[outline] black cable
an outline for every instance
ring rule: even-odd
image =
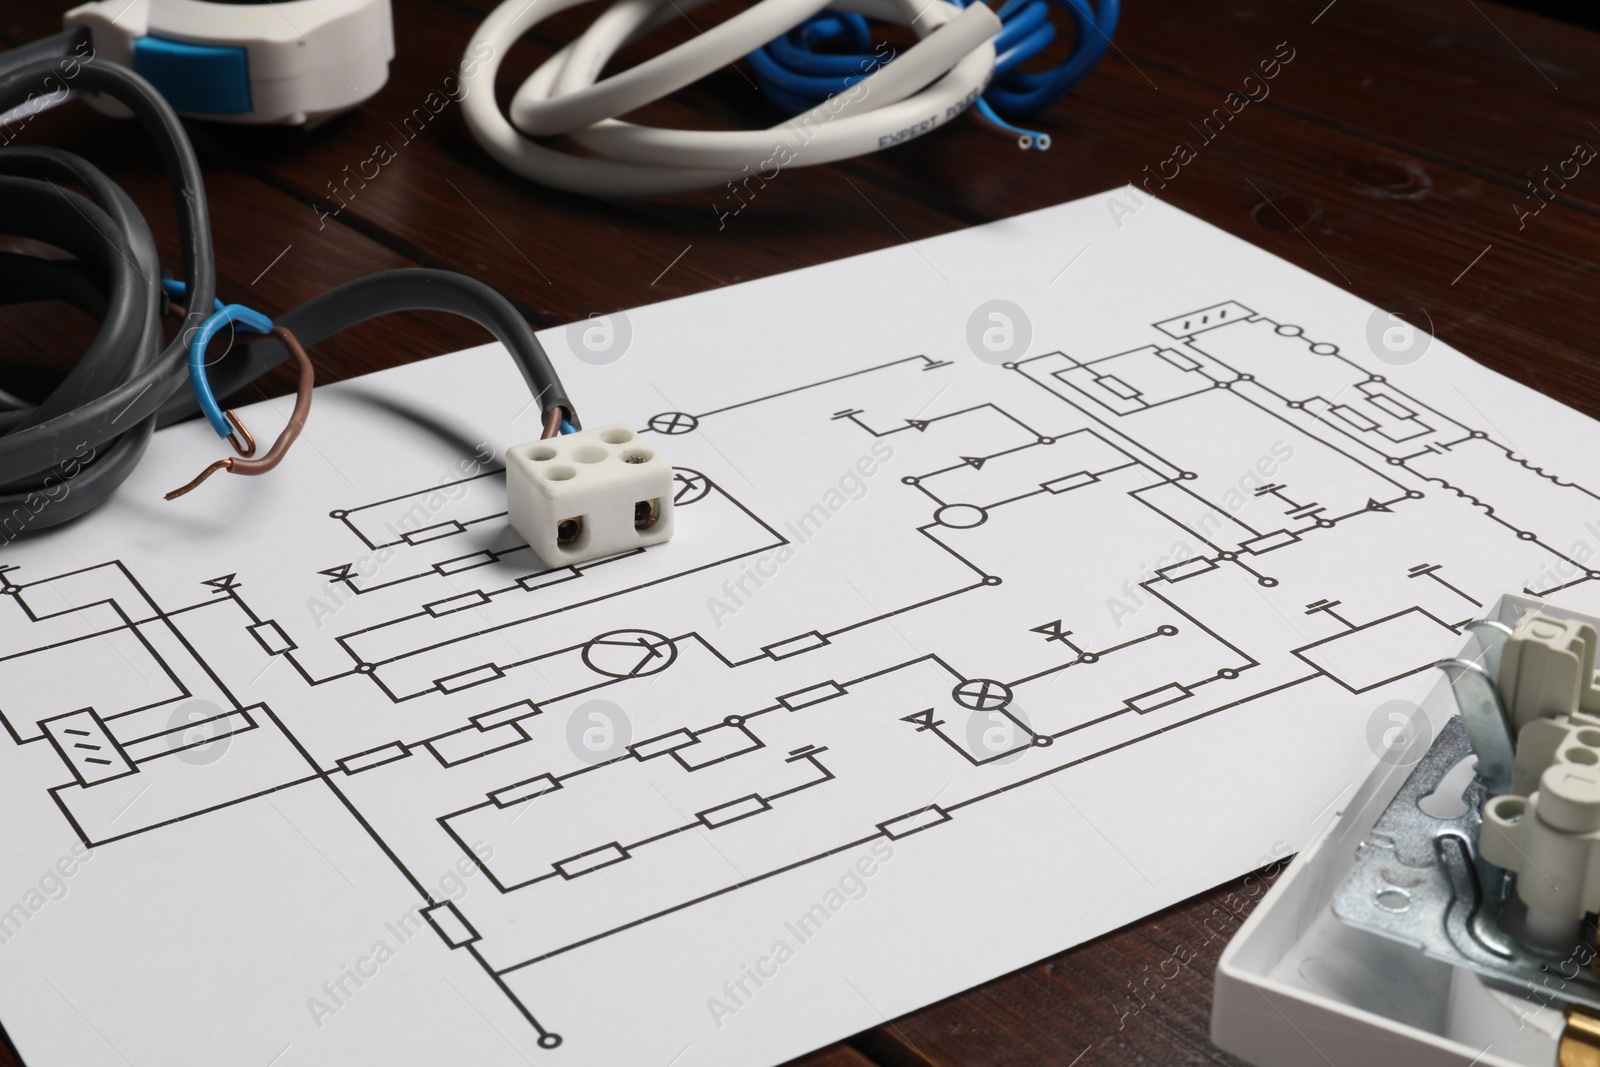
[[[395,312],[415,310],[443,311],[465,317],[485,327],[509,350],[529,388],[546,414],[559,407],[572,427],[581,429],[581,422],[539,340],[512,304],[495,289],[466,275],[437,269],[407,268],[373,274],[340,285],[275,318],[307,347],[366,320]],[[208,371],[215,394],[224,396],[262,375],[288,358],[289,352],[276,340],[263,340],[237,347]],[[175,395],[160,412],[161,425],[194,415],[193,397],[186,392]]]
[[[172,108],[146,80],[110,63],[45,58],[0,75],[0,114],[25,104],[42,104],[70,90],[101,92],[126,105],[155,141],[173,191],[183,253],[185,285],[195,301],[177,338],[161,349],[159,259],[147,225],[127,195],[92,165],[68,153],[42,148],[0,148],[0,231],[47,241],[77,255],[97,282],[105,309],[99,333],[82,359],[41,404],[5,412],[0,433],[0,538],[53,525],[81,515],[108,497],[136,466],[155,427],[154,411],[185,383],[185,331],[201,324],[215,297],[215,272],[204,188],[197,159]],[[30,286],[0,284],[0,304],[30,294]],[[15,257],[6,257],[12,279],[20,267]],[[76,184],[89,195],[82,196],[57,182]]]
[[[100,320],[100,331],[78,362],[41,403],[33,406],[0,387],[0,542],[83,515],[110,496],[141,458],[155,427],[193,417],[198,409],[187,384],[187,339],[211,314],[215,292],[215,269],[204,187],[196,157],[174,111],[153,87],[137,74],[104,60],[87,61],[43,59],[0,75],[0,113],[31,102],[46,103],[70,90],[105,93],[129,107],[155,141],[174,192],[183,253],[187,312],[177,336],[163,348],[160,309],[164,305],[159,260],[148,226],[128,196],[90,163],[70,153],[43,147],[0,147],[0,232],[32,238],[71,252],[78,259],[64,262],[0,252],[0,305],[56,298],[71,303]],[[375,316],[403,310],[440,310],[462,315],[482,324],[509,350],[546,416],[557,408],[574,427],[582,424],[532,329],[501,294],[470,277],[438,270],[397,270],[349,282],[276,318],[308,346]],[[215,394],[232,393],[289,357],[275,340],[238,348],[209,369]]]
[[[0,73],[13,71],[42,58],[55,58],[75,53],[85,56],[90,49],[92,34],[87,26],[80,26],[11,48],[0,55]]]

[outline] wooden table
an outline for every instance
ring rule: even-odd
[[[1200,150],[1160,192],[1168,201],[1393,311],[1425,312],[1437,335],[1500,371],[1600,417],[1600,370],[1591,352],[1600,330],[1600,162],[1530,193],[1583,144],[1600,144],[1600,37],[1478,0],[1230,0],[1132,0],[1113,52],[1081,88],[1042,119],[1055,148],[1026,154],[973,120],[885,153],[838,165],[784,171],[720,229],[714,206],[731,207],[718,190],[650,203],[597,203],[537,188],[499,171],[473,143],[453,106],[402,133],[397,128],[450,73],[489,0],[395,0],[398,55],[387,87],[357,113],[305,138],[217,129],[197,131],[211,202],[222,295],[275,313],[342,281],[378,269],[417,264],[463,270],[502,288],[534,324],[547,325],[734,283],[1012,215],[1141,179],[1184,142]],[[1120,931],[796,1061],[808,1067],[890,1065],[1235,1063],[1207,1041],[1212,971],[1226,937],[1260,897],[1261,878],[1237,881]],[[37,120],[25,141],[55,143],[91,157],[135,195],[175,264],[173,211],[153,154],[134,131],[76,105]],[[474,328],[439,316],[406,315],[367,325],[316,347],[320,381],[334,380],[482,342]],[[26,390],[83,348],[91,324],[56,307],[0,309],[9,389]],[[725,71],[647,116],[664,122],[756,124],[773,120],[745,78]],[[1250,105],[1208,142],[1196,127],[1284,43],[1294,52],[1262,103]],[[66,4],[14,3],[0,14],[0,44],[11,46],[51,32]],[[507,74],[523,74],[575,25],[563,17],[512,51]],[[372,181],[344,183],[381,141],[397,155]],[[1193,959],[1174,976],[1164,964],[1181,945]],[[282,376],[263,383],[274,394],[290,388]]]

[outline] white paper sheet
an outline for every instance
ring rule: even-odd
[[[592,326],[623,355],[605,366],[570,358],[578,333],[551,330],[546,340],[589,424],[630,423],[680,470],[676,539],[638,554],[556,571],[533,559],[507,524],[496,455],[537,433],[537,414],[506,355],[492,345],[319,390],[307,434],[280,470],[262,480],[220,476],[177,503],[160,499],[220,452],[203,423],[163,432],[115,502],[70,527],[0,547],[0,804],[0,1016],[28,1065],[407,1064],[761,1065],[787,1059],[1085,940],[1287,853],[1301,843],[1392,729],[1422,671],[1496,592],[1529,588],[1593,612],[1600,501],[1577,482],[1600,445],[1596,424],[1480,367],[1342,291],[1173,209],[1120,192],[818,268],[639,309]],[[282,400],[243,412],[260,434],[275,432],[289,405]]]

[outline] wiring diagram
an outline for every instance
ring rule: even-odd
[[[1419,672],[1499,590],[1588,595],[1600,574],[1581,516],[1600,515],[1596,492],[1519,456],[1489,425],[1464,425],[1319,340],[1317,323],[1286,323],[1234,301],[1152,323],[1116,353],[1046,351],[994,369],[983,390],[939,388],[958,356],[911,354],[708,410],[654,410],[636,422],[675,463],[680,535],[670,544],[570,567],[548,567],[507,526],[502,472],[493,466],[305,516],[293,597],[271,592],[275,575],[196,557],[187,596],[150,588],[142,563],[98,558],[54,570],[0,556],[0,740],[59,772],[48,791],[60,818],[87,847],[132,850],[175,827],[291,790],[325,790],[411,887],[434,935],[514,1007],[543,1049],[583,1049],[586,1036],[543,1003],[540,970],[657,923],[711,916],[768,880],[876,842],[927,841],[1017,791],[1046,789],[1074,768],[1275,695],[1347,704]],[[817,451],[802,475],[775,484],[763,456],[737,463],[720,444],[770,433],[774,426]],[[433,892],[429,873],[469,862],[493,890],[457,902]]]

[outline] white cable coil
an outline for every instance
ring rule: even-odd
[[[577,38],[540,66],[516,91],[508,117],[499,110],[492,88],[501,60],[513,43],[538,23],[585,0],[506,0],[481,24],[463,59],[463,79],[484,78],[484,89],[464,96],[462,109],[472,135],[504,166],[541,184],[588,195],[629,197],[668,194],[713,186],[777,167],[816,165],[864,154],[914,138],[949,121],[976,101],[992,78],[1000,19],[982,2],[964,9],[943,0],[765,0],[680,45],[603,80],[597,77],[618,50],[674,19],[682,18],[710,0],[616,0]],[[694,82],[788,31],[826,7],[913,27],[919,42],[848,88],[806,112],[762,131],[697,131],[641,126],[615,118]],[[595,156],[576,155],[543,145],[532,138],[565,135]]]

